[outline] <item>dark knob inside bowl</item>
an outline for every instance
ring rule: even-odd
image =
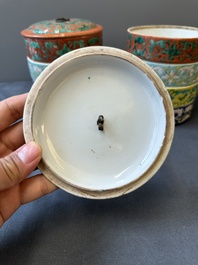
[[[57,17],[56,22],[66,22],[71,20],[68,18],[58,18]]]

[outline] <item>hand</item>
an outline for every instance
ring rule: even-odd
[[[15,122],[22,118],[25,101],[27,97],[27,93],[22,95],[16,96],[4,100],[0,102],[0,227],[21,205],[39,198],[53,191],[57,188],[42,175],[41,174],[33,177],[25,178],[35,169],[41,158],[42,152],[40,146],[34,142],[32,142],[25,144],[22,127],[22,122]]]

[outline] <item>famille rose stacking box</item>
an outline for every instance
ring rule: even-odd
[[[175,123],[180,124],[187,120],[191,117],[193,107],[196,97],[198,85],[198,28],[193,27],[166,25],[146,25],[142,26],[132,27],[128,29],[128,35],[127,50],[140,58],[154,70],[164,83],[171,97],[173,103],[175,115]]]
[[[103,27],[88,20],[83,19],[71,18],[57,18],[59,19],[41,21],[33,24],[26,29],[24,29],[21,33],[24,38],[27,56],[27,61],[31,77],[34,82],[41,72],[53,61],[59,57],[73,50],[85,47],[102,45],[102,37]]]

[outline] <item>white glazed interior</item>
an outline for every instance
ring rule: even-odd
[[[165,26],[149,26],[145,27],[144,26],[140,27],[134,28],[129,29],[129,32],[137,34],[144,36],[160,37],[165,38],[184,38],[182,39],[189,38],[198,38],[198,28],[197,31],[194,27],[194,29],[185,27],[169,26],[171,27]]]
[[[148,170],[154,162],[163,144],[166,127],[166,116],[162,98],[153,83],[144,72],[131,63],[117,57],[102,55],[92,55],[75,59],[59,66],[45,81],[34,105],[32,120],[33,135],[36,141],[41,145],[43,152],[43,161],[57,177],[73,186],[91,190],[107,190],[120,187],[136,180]],[[101,114],[105,117],[104,131],[99,131],[96,123],[97,119]]]

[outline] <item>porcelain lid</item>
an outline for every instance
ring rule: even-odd
[[[174,131],[174,114],[170,97],[162,82],[155,72],[138,58],[124,51],[112,47],[88,47],[72,51],[62,56],[50,64],[37,79],[30,90],[24,111],[23,127],[26,142],[34,140],[41,145],[43,153],[39,168],[48,179],[61,188],[75,195],[90,198],[110,198],[125,194],[141,186],[155,174],[164,161],[169,151],[172,142]]]
[[[25,37],[40,37],[44,38],[53,37],[65,37],[73,35],[83,35],[92,34],[93,32],[102,31],[102,27],[88,20],[83,19],[71,18],[57,18],[59,19],[41,21],[33,24],[26,29],[21,32],[21,34]]]

